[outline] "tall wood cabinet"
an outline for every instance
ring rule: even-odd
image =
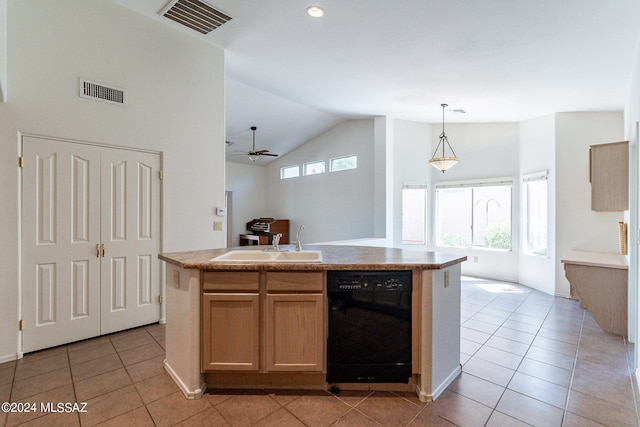
[[[629,150],[628,141],[594,145],[590,145],[590,179],[592,194],[591,193],[592,210],[597,211],[623,211],[628,209],[629,177]]]
[[[324,272],[230,272],[204,272],[202,303],[202,329],[201,356],[203,372],[231,371],[260,372],[303,371],[323,372],[325,363],[325,313]]]

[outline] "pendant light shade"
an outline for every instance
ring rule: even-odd
[[[459,162],[459,158],[456,157],[455,153],[452,148],[445,133],[444,126],[444,115],[445,109],[449,104],[441,104],[443,111],[442,132],[439,137],[439,142],[434,152],[432,158],[428,161],[433,167],[443,172],[443,173],[447,170],[454,166]],[[448,146],[451,153],[448,157],[445,153],[445,147]],[[435,156],[440,153],[438,153],[441,146],[442,146],[441,152],[441,156],[437,157]]]

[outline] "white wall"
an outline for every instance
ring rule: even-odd
[[[0,0],[0,102],[7,102],[7,62],[6,64],[7,56],[7,40],[6,36],[7,16],[7,0]]]
[[[485,123],[483,124],[445,124],[445,132],[460,162],[454,167],[443,173],[428,165],[424,166],[431,170],[432,187],[442,181],[476,180],[482,178],[500,178],[505,177],[513,179],[512,196],[512,251],[502,251],[475,249],[458,249],[447,247],[434,247],[433,249],[440,251],[467,255],[468,259],[462,266],[462,274],[517,282],[518,276],[520,215],[519,194],[519,123]],[[438,142],[438,137],[442,129],[433,125],[432,132],[433,150]],[[432,197],[430,211],[435,213],[435,197]],[[435,216],[431,215],[431,230],[435,230]]]
[[[164,153],[163,210],[163,251],[219,247],[224,243],[224,232],[213,232],[214,207],[224,205],[224,52],[220,49],[106,0],[60,0],[53,2],[45,0],[9,0],[7,14],[7,62],[8,102],[0,105],[0,233],[3,243],[0,249],[0,269],[3,273],[0,285],[0,361],[15,357],[18,352],[19,288],[19,224],[18,220],[19,172],[16,160],[19,154],[18,133],[22,132],[160,151]],[[80,98],[78,94],[78,77],[128,89],[128,104],[126,108]]]
[[[547,242],[548,246],[548,257],[530,255],[522,252],[524,242],[521,242],[519,256],[519,269],[518,282],[550,294],[555,294],[555,232],[556,228],[555,215],[556,158],[555,151],[555,114],[520,122],[520,133],[519,138],[520,146],[519,161],[521,175],[544,171],[548,171],[547,187],[548,191],[548,204],[547,208],[548,218]],[[520,209],[524,214],[524,202],[521,196]],[[525,218],[520,218],[522,231]]]
[[[228,216],[231,220],[231,230],[232,240],[228,246],[239,246],[239,234],[246,234],[246,223],[255,218],[271,216],[266,207],[267,191],[265,183],[266,169],[264,166],[242,164],[227,162],[226,167],[226,190],[232,192],[232,211],[228,212]]]
[[[374,217],[373,213],[374,199],[374,119],[345,121],[266,166],[266,178],[268,193],[266,203],[267,211],[273,217],[291,219],[290,232],[293,239],[300,223],[306,227],[300,239],[305,243],[312,243],[372,237],[374,232]],[[357,169],[329,173],[329,158],[356,154],[359,160]],[[327,173],[302,177],[302,166],[305,162],[326,161]],[[298,164],[301,168],[301,177],[280,180],[280,167]]]
[[[563,267],[560,261],[570,250],[575,249],[610,252],[618,252],[619,247],[617,222],[623,220],[623,212],[595,212],[591,210],[591,190],[589,180],[589,145],[620,141],[624,140],[623,123],[623,114],[619,112],[597,112],[593,113],[556,113],[555,138],[556,142],[556,294],[569,296],[569,283],[565,277]]]
[[[629,245],[629,340],[637,344],[633,360],[637,379],[640,375],[640,351],[638,351],[638,332],[640,328],[640,316],[638,310],[640,306],[638,287],[638,244],[637,233],[632,231],[638,229],[638,214],[640,210],[638,204],[638,189],[640,185],[638,181],[638,171],[640,163],[638,145],[638,130],[640,119],[640,38],[636,50],[632,70],[628,95],[625,108],[624,125],[624,131],[625,139],[630,141],[630,173],[631,177],[630,188]]]

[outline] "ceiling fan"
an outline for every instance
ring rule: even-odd
[[[261,150],[256,150],[255,145],[255,133],[257,129],[256,125],[250,128],[253,132],[253,141],[252,150],[247,153],[248,156],[251,161],[255,161],[261,156],[271,156],[276,157],[279,155],[277,154],[272,154],[268,152],[270,151],[265,149]]]

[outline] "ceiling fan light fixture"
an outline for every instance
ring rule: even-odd
[[[312,17],[317,18],[321,17],[324,15],[324,11],[321,7],[317,6],[309,6],[307,9],[307,13]]]
[[[443,112],[442,132],[439,137],[439,142],[434,152],[432,157],[429,161],[430,165],[444,173],[447,170],[456,165],[459,161],[452,148],[445,133],[444,126],[444,114],[445,108],[449,105],[445,104],[441,104]],[[447,156],[445,153],[445,147],[448,146],[451,152],[452,156]],[[442,145],[442,155],[437,157],[436,156],[440,147]]]
[[[249,153],[248,156],[251,161],[255,162],[259,156],[257,153]]]

